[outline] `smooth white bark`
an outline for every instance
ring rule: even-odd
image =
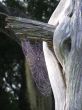
[[[57,60],[53,54],[48,47],[47,43],[45,42],[43,42],[43,48],[45,59],[46,64],[48,72],[49,77],[53,92],[55,101],[55,109],[58,110],[64,110],[65,108],[65,104],[66,98],[65,100],[66,96],[66,90],[63,77],[62,78],[62,74],[58,65],[58,64]],[[72,0],[61,0],[55,11],[53,13],[48,23],[52,25],[53,25],[57,26],[58,30],[60,30],[64,24],[62,24],[62,20],[63,21],[65,17],[67,12],[66,12],[68,9],[69,13],[72,11],[72,6],[70,9],[70,5],[72,2]],[[60,57],[59,51],[57,47],[57,50],[54,46],[55,51],[57,54],[58,55],[59,55],[57,58],[61,59],[60,60],[61,63],[62,61],[61,65],[63,62],[61,57]],[[58,38],[57,39],[57,40],[61,40],[63,36],[63,34],[61,37],[59,36],[61,35],[58,35],[56,36],[59,37],[61,38]],[[69,21],[68,19],[66,22],[66,26]],[[56,30],[56,34],[57,34],[57,32]],[[60,34],[62,33],[58,33]]]
[[[64,39],[70,36],[70,21],[71,21],[70,17],[72,14],[72,12],[74,8],[74,1],[72,0],[61,0],[55,11],[53,13],[48,23],[57,27],[56,28],[54,31],[53,45],[56,57],[54,55],[50,49],[49,50],[48,46],[46,42],[43,42],[43,48],[45,60],[48,72],[49,77],[53,92],[55,101],[55,110],[64,110],[68,109],[66,107],[66,101],[68,102],[66,98],[67,92],[66,94],[66,89],[65,82],[67,85],[65,78],[65,77],[64,78],[64,80],[62,76],[64,76],[63,73],[60,70],[59,65],[58,67],[58,63],[59,61],[62,66],[63,70],[65,69],[64,61],[61,55],[60,48],[60,44],[62,44]]]
[[[55,103],[55,110],[64,110],[65,106],[65,85],[63,80],[61,71],[60,71],[58,63],[56,59],[51,51],[51,49],[50,51],[46,42],[43,42],[43,48],[46,64],[47,68],[50,81],[52,89],[54,95]]]

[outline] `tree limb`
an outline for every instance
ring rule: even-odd
[[[22,40],[26,39],[29,40],[27,39],[32,40],[42,40],[43,42],[43,40],[48,42],[52,42],[53,38],[53,33],[55,29],[55,26],[49,25],[50,24],[40,22],[33,20],[22,18],[9,16],[6,18],[7,24],[8,25],[4,28],[12,30],[14,32],[18,39]]]

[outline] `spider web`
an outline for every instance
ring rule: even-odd
[[[42,44],[37,42],[37,40],[35,43],[31,43],[31,42],[27,40],[23,40],[22,43],[22,49],[25,56],[27,60],[30,67],[30,68],[32,75],[34,81],[39,90],[42,94],[47,96],[50,95],[51,91],[51,87],[50,82],[49,80],[47,71],[44,58],[42,47]]]

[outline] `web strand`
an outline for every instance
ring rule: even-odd
[[[47,71],[46,67],[43,53],[42,48],[42,44],[37,42],[35,43],[30,43],[29,41],[25,40],[23,41],[22,42],[22,49],[27,60],[30,67],[30,68],[32,75],[34,81],[39,90],[42,94],[47,96],[50,95],[51,91],[51,86],[49,80]]]

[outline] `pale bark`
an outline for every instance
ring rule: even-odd
[[[58,61],[56,60],[58,59],[62,66],[63,66],[63,59],[61,57],[59,47],[59,42],[61,42],[62,38],[63,38],[66,31],[65,28],[67,28],[67,27],[69,23],[69,19],[67,18],[65,22],[63,24],[62,21],[65,20],[66,14],[70,14],[73,8],[69,5],[72,3],[72,0],[61,0],[61,1],[54,12],[53,13],[48,23],[52,25],[56,26],[56,30],[59,30],[55,32],[57,33],[54,32],[54,33],[56,37],[57,38],[53,38],[57,40],[55,40],[54,48],[56,56],[56,57],[53,54],[50,50],[45,42],[43,42],[43,48],[45,59],[48,72],[49,77],[53,91],[55,102],[55,109],[58,110],[65,110],[66,102],[66,94],[65,79],[62,72],[61,73],[60,69],[58,65]],[[59,29],[63,28],[64,26],[64,30],[63,32]],[[50,66],[50,64],[52,65],[54,66]],[[68,13],[67,11],[68,9]],[[56,58],[57,57],[57,59]]]
[[[35,31],[33,26],[30,27],[31,31],[29,31],[36,34],[29,34],[31,39],[38,39],[39,37],[44,41],[43,43],[43,48],[45,59],[46,64],[50,81],[52,88],[54,96],[56,109],[54,110],[82,110],[82,69],[82,57],[81,59],[82,53],[82,12],[82,0],[61,0],[58,6],[52,15],[48,23],[55,26],[44,25],[46,24],[41,25],[41,23],[37,24],[39,26],[35,26]],[[20,29],[21,28],[18,27],[20,27],[25,28],[25,33],[23,37],[22,35],[22,38],[17,37],[21,40],[22,40],[25,38],[27,38],[28,32],[27,32],[29,25],[27,27],[27,24],[25,25],[26,27],[23,27],[23,25],[20,25],[21,22],[19,18],[19,25],[16,29],[19,28],[19,29],[19,30],[16,30],[12,27],[12,22],[10,21],[9,24],[16,34],[18,37],[17,33],[17,31],[19,32],[18,34],[21,34]],[[50,41],[48,40],[52,39],[53,30],[54,30],[53,43],[54,53],[49,49],[47,44],[45,41]],[[59,66],[59,62],[62,68],[62,72]],[[47,26],[48,26],[48,28],[44,28]],[[32,27],[33,28],[34,31],[32,31]],[[35,24],[37,23],[32,22]],[[13,25],[14,26],[17,26],[15,25],[17,24]],[[23,29],[22,34],[24,31]],[[41,32],[40,33],[40,34],[37,33]],[[9,18],[7,19],[10,20]],[[25,23],[27,22],[26,20]],[[37,27],[37,32],[36,30]],[[12,20],[13,22],[13,19]],[[52,27],[54,28],[51,28]]]
[[[54,95],[55,99],[55,102],[57,102],[56,106],[56,110],[82,110],[82,67],[82,57],[81,59],[82,53],[82,17],[82,1],[80,0],[70,0],[68,1],[61,0],[61,3],[65,2],[65,4],[62,5],[62,9],[60,5],[59,5],[56,10],[53,14],[50,19],[49,23],[51,24],[57,25],[57,26],[54,32],[53,43],[54,51],[57,58],[57,59],[51,55],[53,53],[51,52],[50,52],[49,48],[47,48],[46,44],[43,43],[43,47],[45,59],[48,71],[48,72]],[[61,98],[62,94],[60,91],[65,91],[64,90],[62,86],[63,80],[62,82],[61,72],[59,78],[61,77],[60,82],[62,83],[57,83],[56,79],[55,79],[58,73],[58,68],[54,68],[57,66],[57,62],[60,62],[61,65],[65,74],[63,75],[65,80],[66,85],[65,90],[66,91],[62,93],[64,94],[65,92],[65,97],[63,94],[62,100],[65,99],[65,100],[61,102]],[[58,95],[60,105],[62,105],[61,109],[58,105],[59,105],[57,101],[58,100],[57,97]],[[59,92],[55,93],[57,89],[57,87],[58,89],[60,84],[60,90]],[[66,3],[69,2],[69,5],[67,8]],[[65,10],[65,7],[66,7],[66,9],[65,11],[61,10],[64,8]],[[58,16],[54,14],[58,14],[55,12],[59,12]],[[56,81],[56,87],[54,83],[54,82]],[[52,80],[53,77],[55,81]],[[64,103],[65,103],[65,105],[61,104]],[[54,60],[56,60],[56,63],[55,62]],[[68,10],[72,9],[71,10],[71,11]],[[50,66],[51,63],[51,68]],[[53,71],[53,76],[52,74]],[[57,93],[57,96],[55,96],[56,95]],[[57,22],[56,20],[57,18]],[[53,63],[53,67],[52,65]],[[62,13],[64,14],[61,14]]]
[[[50,81],[52,89],[54,95],[55,103],[55,110],[64,110],[65,106],[65,86],[62,76],[62,74],[59,67],[58,63],[56,59],[51,51],[51,49],[50,51],[46,42],[43,42],[43,48],[45,59],[46,64],[48,72],[48,74]]]

